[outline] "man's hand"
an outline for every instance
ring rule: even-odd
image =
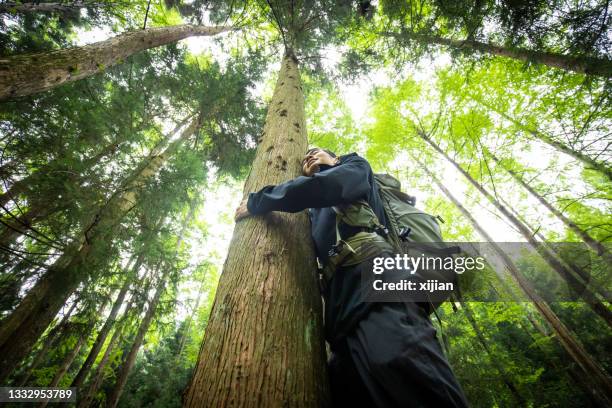
[[[247,205],[248,200],[244,199],[236,210],[235,215],[235,220],[236,222],[251,215],[248,210]]]

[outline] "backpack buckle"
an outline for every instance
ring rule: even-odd
[[[374,231],[375,232],[384,237],[387,237],[389,233],[389,229],[383,226],[379,226],[375,228]]]
[[[405,241],[410,233],[411,233],[411,228],[409,227],[405,227],[401,229],[399,233],[399,237],[400,239]]]
[[[330,250],[328,252],[328,257],[330,257],[330,258],[338,255],[342,250],[344,243],[345,242],[341,241],[340,242],[332,246]]]

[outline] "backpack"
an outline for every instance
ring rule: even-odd
[[[329,279],[337,267],[353,265],[370,259],[383,249],[388,252],[418,256],[422,255],[448,257],[460,252],[460,248],[456,246],[450,247],[444,243],[438,221],[444,222],[439,216],[434,216],[415,208],[415,198],[401,191],[401,183],[395,178],[387,174],[373,174],[378,188],[388,225],[383,226],[366,200],[360,200],[348,205],[332,207],[336,213],[336,244],[329,253],[330,262],[323,275]],[[451,271],[428,270],[424,280],[428,279],[446,283],[453,283],[453,288],[458,288],[457,274]],[[339,231],[340,222],[359,228],[363,231],[346,240],[341,239]],[[429,312],[433,312],[441,303],[450,297],[451,292],[445,292],[437,295],[434,301],[429,300]]]

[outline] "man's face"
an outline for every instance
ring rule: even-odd
[[[323,150],[319,149],[312,149],[304,158],[302,162],[302,169],[305,176],[309,177],[320,171],[320,165],[327,165],[332,166],[336,164],[337,158],[333,157]]]

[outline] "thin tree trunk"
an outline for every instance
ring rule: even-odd
[[[82,396],[79,396],[78,408],[82,408],[89,407],[92,399],[95,395],[102,383],[104,371],[114,350],[120,338],[123,327],[115,329],[101,360],[92,376],[91,382]]]
[[[501,117],[507,120],[539,140],[551,146],[561,152],[568,155],[578,161],[583,163],[586,168],[592,169],[598,171],[608,178],[608,180],[612,181],[612,168],[605,164],[597,161],[585,154],[572,148],[569,146],[555,139],[546,133],[530,127],[484,101],[479,97],[473,95],[469,95],[470,98],[484,107],[493,111]]]
[[[101,208],[85,230],[28,293],[17,308],[0,325],[0,384],[9,375],[17,364],[27,355],[37,338],[41,335],[70,295],[82,281],[95,271],[91,264],[91,259],[97,255],[108,242],[112,240],[113,232],[121,220],[138,202],[143,183],[155,175],[164,163],[172,156],[185,140],[197,130],[200,124],[200,120],[194,120],[183,132],[180,138],[172,142],[162,154],[147,158],[145,162],[133,176],[129,177],[123,188],[110,198],[107,204]]]
[[[118,374],[116,383],[106,403],[107,408],[116,408],[128,378],[128,376],[135,363],[137,354],[142,344],[153,318],[161,296],[165,288],[166,278],[167,272],[160,277],[154,296],[149,303],[147,311],[140,325],[137,333],[129,352],[124,361]]]
[[[581,267],[571,260],[567,260],[563,258],[562,251],[558,249],[555,245],[551,245],[545,241],[546,239],[539,230],[528,227],[532,236],[540,241],[540,244],[550,250],[562,264],[566,266],[577,276],[581,279],[581,284],[591,287],[593,292],[599,294],[604,301],[609,302],[612,298],[612,296],[607,289],[601,286],[598,282],[593,280],[591,276],[585,271],[584,267]],[[508,208],[517,219],[527,226],[528,224],[524,217],[517,213],[513,208],[513,207],[500,197],[499,199],[500,203]]]
[[[130,315],[136,304],[135,299],[131,298],[120,321],[115,327],[113,333],[101,360],[96,368],[88,386],[85,390],[79,389],[77,393],[78,401],[77,406],[80,408],[89,407],[91,400],[101,385],[103,380],[104,369],[108,363],[112,353],[113,352],[121,337]],[[145,294],[149,289],[149,285],[148,282],[145,286]],[[138,313],[138,316],[144,308],[144,301]]]
[[[406,39],[415,41],[426,44],[431,44],[440,45],[456,49],[460,51],[470,53],[474,51],[489,54],[511,58],[530,63],[535,63],[578,73],[589,75],[608,77],[612,77],[612,61],[604,58],[586,57],[574,57],[556,53],[548,52],[534,51],[523,48],[510,48],[474,40],[455,40],[439,36],[417,33],[404,32],[400,34],[396,33],[383,32],[382,34],[388,37],[393,37],[401,41]]]
[[[489,357],[491,362],[500,375],[502,380],[516,400],[518,406],[527,406],[526,402],[508,375],[503,365],[498,362],[495,355],[490,349],[484,335],[480,329],[467,303],[460,301],[463,310],[466,317],[473,329],[478,340]]]
[[[244,407],[319,407],[328,405],[328,393],[322,325],[321,301],[315,273],[316,267],[307,214],[302,212],[298,214],[272,213],[262,217],[250,217],[237,223],[223,270],[193,377],[185,396],[185,407],[239,406]],[[301,174],[301,160],[307,149],[303,94],[297,59],[289,50],[284,56],[273,96],[269,106],[265,126],[252,168],[244,189],[245,194],[258,190],[267,185],[278,184]]]
[[[610,252],[604,247],[602,243],[596,240],[592,237],[584,230],[563,214],[560,211],[541,195],[513,170],[508,168],[493,154],[487,151],[486,153],[499,165],[507,172],[508,172],[515,181],[523,187],[545,207],[569,229],[575,233],[592,249],[600,256],[604,257],[612,265],[612,258]]]
[[[94,2],[74,1],[70,3],[65,2],[45,3],[41,3],[37,1],[32,2],[7,2],[0,5],[0,13],[31,13],[54,12],[64,12],[73,11],[87,7],[98,8],[107,7],[113,3]]]
[[[203,278],[199,288],[197,297],[193,309],[192,313],[188,317],[188,319],[182,334],[179,342],[179,346],[177,354],[177,359],[180,359],[183,350],[186,342],[187,336],[188,338],[190,328],[195,316],[197,315],[202,296],[203,289],[205,284],[206,273]]]
[[[572,290],[584,300],[594,312],[602,318],[610,326],[612,326],[612,312],[600,301],[596,297],[584,284],[576,279],[571,273],[555,256],[550,250],[540,244],[533,236],[530,229],[517,218],[466,171],[421,130],[419,128],[417,132],[421,138],[435,150],[444,157],[482,194],[513,224],[530,245],[532,245],[544,259],[568,284]]]
[[[212,36],[230,30],[230,27],[211,27],[188,25],[150,28],[144,30],[129,32],[107,40],[84,46],[42,53],[11,56],[0,59],[0,101],[9,98],[24,96],[50,89],[67,82],[71,82],[93,75],[121,62],[137,52],[167,44],[173,43],[182,39],[194,36]]]
[[[93,329],[94,323],[88,326],[88,330],[81,333],[75,345],[65,357],[55,374],[51,382],[46,387],[57,387],[60,382],[64,376],[68,371],[78,354],[86,340],[88,336],[87,335],[90,330]],[[48,402],[42,402],[39,406],[39,408],[45,408],[48,404]]]
[[[560,343],[572,359],[591,380],[598,393],[598,397],[608,401],[608,405],[612,403],[612,381],[606,372],[586,350],[543,299],[537,294],[531,285],[523,276],[509,256],[503,250],[489,235],[470,213],[452,194],[428,168],[418,161],[417,162],[420,166],[432,179],[435,183],[469,221],[476,231],[495,251],[501,258],[512,276],[555,333]]]
[[[117,314],[122,306],[132,281],[131,276],[128,276],[118,294],[110,313],[98,334],[86,359],[73,380],[70,387],[82,388],[81,387],[105,342],[107,337],[116,321]],[[137,270],[142,260],[142,256],[139,256],[139,258],[132,269],[132,273]]]

